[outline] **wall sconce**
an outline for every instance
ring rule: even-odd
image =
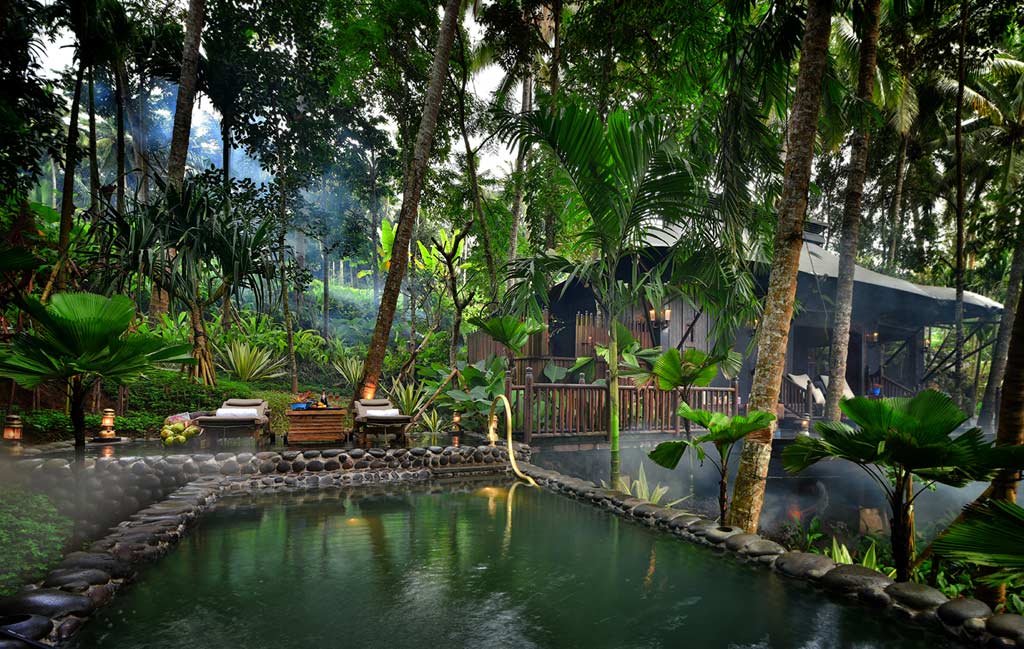
[[[16,442],[22,441],[23,424],[19,415],[7,415],[5,418],[5,422],[3,432],[3,438],[5,441]]]
[[[671,319],[671,308],[666,307],[661,312],[661,318],[658,317],[659,313],[655,308],[649,309],[649,316],[651,323],[665,330],[669,326]]]
[[[866,338],[869,343],[879,343],[879,334],[877,330],[866,334]]]

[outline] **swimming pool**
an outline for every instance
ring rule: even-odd
[[[897,624],[869,610],[835,602],[811,588],[718,556],[714,552],[543,490],[492,482],[456,490],[371,493],[335,490],[225,498],[171,554],[158,562],[88,622],[72,646],[126,649],[340,647],[387,647],[391,648],[574,647],[744,649],[914,648],[955,646],[943,638]]]

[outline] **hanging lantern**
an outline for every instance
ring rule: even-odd
[[[20,442],[22,439],[23,424],[19,415],[7,415],[5,418],[5,423],[3,433],[3,439],[7,441]]]

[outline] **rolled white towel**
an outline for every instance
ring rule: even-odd
[[[260,415],[255,408],[229,407],[216,409],[216,417],[243,418],[258,418]]]

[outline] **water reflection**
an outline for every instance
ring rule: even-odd
[[[88,624],[75,646],[126,649],[246,646],[250,649],[315,646],[390,647],[397,649],[428,647],[646,648],[688,646],[711,649],[766,647],[781,649],[847,647],[909,649],[943,647],[943,641],[916,630],[912,634],[888,628],[868,611],[830,603],[817,592],[776,578],[769,572],[736,564],[711,552],[538,489],[494,484],[466,486],[454,494],[414,491],[368,495],[341,491],[224,500],[173,553],[156,564]]]

